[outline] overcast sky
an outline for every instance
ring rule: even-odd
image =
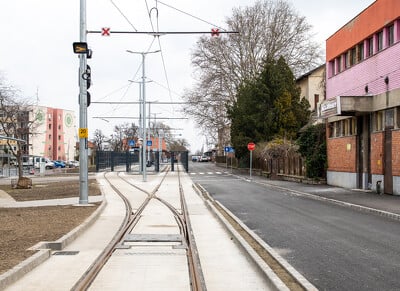
[[[15,0],[4,1],[0,10],[0,26],[2,30],[2,41],[0,47],[0,73],[11,84],[19,89],[22,95],[39,101],[39,105],[50,107],[74,110],[78,118],[78,74],[79,60],[72,50],[72,43],[79,40],[79,1],[65,0],[49,1]],[[93,58],[87,61],[92,70],[92,86],[89,90],[93,101],[138,101],[139,85],[127,80],[138,80],[141,76],[140,66],[142,57],[125,51],[147,51],[154,37],[124,34],[105,37],[98,34],[88,34],[88,43],[93,51]],[[151,101],[180,101],[184,88],[189,88],[193,82],[190,55],[198,36],[188,35],[167,35],[160,37],[162,54],[147,55],[146,60],[146,76],[151,82],[146,85],[146,100]],[[300,14],[307,18],[308,23],[312,25],[316,40],[324,49],[326,39],[364,9],[368,7],[375,0],[289,0]],[[110,27],[112,31],[131,30],[152,31],[145,0],[87,0],[87,30],[99,30],[103,27]],[[205,0],[201,1],[185,0],[163,0],[163,2],[215,25],[225,27],[225,18],[230,16],[233,7],[254,5],[255,1],[247,0]],[[138,105],[104,105],[92,104],[88,109],[88,125],[90,138],[95,129],[100,128],[107,135],[111,134],[114,125],[129,121],[138,124],[138,120],[107,119],[109,122],[93,118],[104,116],[138,116]],[[210,31],[213,26],[195,19],[168,7],[158,2],[158,21],[159,31]],[[164,120],[171,128],[184,128],[175,132],[190,142],[192,152],[199,149],[206,142],[190,120]],[[151,107],[152,117],[183,117],[180,113],[180,106],[165,105]],[[146,0],[150,9],[156,6],[156,0]],[[152,46],[152,50],[161,49],[157,38]],[[152,13],[153,26],[157,25],[157,13]]]

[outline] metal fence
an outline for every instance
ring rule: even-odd
[[[139,163],[139,152],[128,152],[100,151],[96,151],[95,163],[97,172],[107,170],[114,171],[116,166],[124,166],[127,172],[141,171]],[[174,171],[174,164],[180,162],[184,167],[187,173],[188,171],[188,151],[175,151],[171,152],[165,153],[166,161],[171,162],[171,170]],[[160,169],[159,159],[159,153],[151,151],[150,153],[146,153],[147,158],[148,156],[148,161],[146,161],[146,166],[149,167],[154,166],[153,170],[157,173]]]
[[[3,178],[12,177],[18,176],[18,168],[16,167],[0,167],[0,177],[5,177]],[[31,174],[31,169],[32,171],[33,167],[23,167],[23,175],[26,176]]]

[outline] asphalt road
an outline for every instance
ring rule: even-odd
[[[201,184],[213,197],[224,205],[265,241],[320,290],[400,290],[400,280],[398,274],[400,262],[400,222],[328,203],[323,202],[292,195],[286,192],[254,183],[230,174],[230,170],[217,167],[211,163],[190,163],[189,168],[192,180]]]

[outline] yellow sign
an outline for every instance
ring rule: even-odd
[[[88,138],[88,129],[86,128],[79,128],[79,138]]]
[[[74,53],[79,54],[84,54],[88,52],[88,48],[87,43],[83,42],[75,42],[74,41],[73,46]]]

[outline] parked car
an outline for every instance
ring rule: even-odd
[[[77,161],[68,161],[66,164],[67,167],[72,168],[79,167],[79,162]]]
[[[202,156],[199,160],[199,162],[206,162],[210,161],[210,157],[206,156]]]
[[[55,160],[57,161],[53,161],[55,169],[56,168],[65,168],[65,163],[63,161]]]

